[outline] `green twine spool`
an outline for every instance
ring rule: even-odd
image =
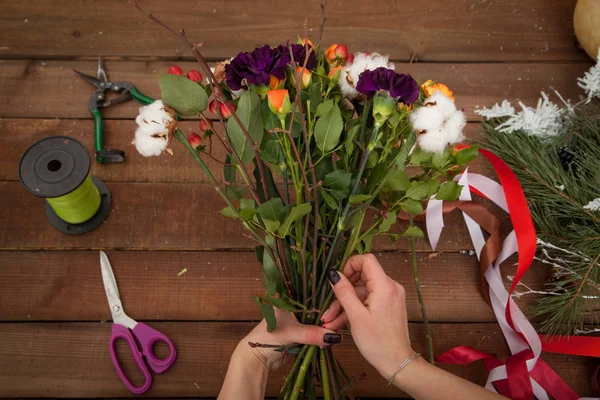
[[[28,191],[38,196],[46,199],[46,215],[50,223],[58,230],[64,233],[72,235],[89,232],[102,224],[110,211],[111,201],[111,196],[105,184],[98,179],[89,175],[89,171],[91,163],[88,151],[81,143],[74,139],[64,136],[57,136],[43,139],[31,146],[22,157],[19,166],[19,174],[21,182]]]
[[[46,200],[59,217],[64,221],[73,224],[79,224],[87,221],[93,217],[100,207],[101,203],[101,198],[98,189],[93,183],[89,175],[88,175],[82,184],[69,194],[63,196],[52,198],[47,198]]]

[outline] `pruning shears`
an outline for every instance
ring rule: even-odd
[[[110,162],[123,162],[125,154],[123,150],[115,149],[105,149],[103,143],[103,127],[102,116],[100,112],[100,108],[106,108],[116,104],[122,103],[133,98],[142,105],[147,105],[155,101],[154,100],[138,91],[132,83],[124,81],[114,82],[108,81],[106,72],[101,57],[98,57],[98,61],[97,78],[88,75],[76,70],[74,70],[78,75],[96,87],[96,90],[88,102],[88,108],[94,119],[94,133],[95,153],[96,159],[99,163]],[[105,99],[105,92],[110,91],[120,94],[122,96],[109,100]]]

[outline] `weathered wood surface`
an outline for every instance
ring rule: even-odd
[[[579,60],[587,58],[576,46],[572,31],[572,20],[575,0],[518,0],[498,1],[472,0],[450,1],[439,0],[347,1],[329,1],[323,43],[345,43],[352,51],[379,52],[391,55],[392,59],[408,60],[415,54],[420,61],[434,61]],[[125,1],[68,1],[36,2],[35,8],[28,2],[3,0],[0,7],[3,11],[0,17],[0,56],[45,58],[108,55],[126,57],[190,58],[191,54],[178,40],[135,10]],[[320,17],[319,0],[280,3],[271,0],[248,2],[241,0],[231,0],[222,2],[185,0],[170,1],[142,0],[141,5],[177,29],[184,28],[193,42],[203,42],[203,53],[211,59],[228,57],[266,43],[275,45],[303,34],[303,19],[308,18],[308,37],[318,40]]]
[[[129,314],[140,320],[217,320],[221,321],[240,320],[256,320],[261,318],[259,309],[249,296],[262,294],[261,267],[253,253],[245,252],[228,253],[202,252],[146,252],[118,251],[108,253],[115,272],[124,306]],[[103,288],[97,252],[3,251],[0,255],[0,280],[4,289],[0,292],[0,321],[97,321],[111,319]],[[496,317],[480,295],[478,264],[474,257],[455,253],[442,253],[430,259],[425,255],[419,257],[421,284],[429,319],[435,322],[494,322]],[[409,321],[421,321],[421,316],[412,281],[409,253],[385,253],[377,255],[388,275],[406,287]],[[548,272],[545,267],[537,266],[529,271],[523,282],[539,290]],[[525,296],[520,304],[526,311],[534,298]],[[514,275],[514,267],[507,262],[502,275]],[[187,273],[177,276],[186,267]]]
[[[120,381],[113,369],[107,346],[110,335],[110,323],[2,323],[0,329],[0,397],[133,397]],[[236,345],[254,325],[253,323],[233,322],[156,322],[151,325],[171,338],[176,345],[178,358],[173,367],[164,374],[154,376],[154,384],[148,395],[160,397],[179,396],[217,396],[231,353]],[[508,350],[497,324],[432,324],[435,352],[440,353],[460,343],[503,358],[507,355]],[[357,376],[365,371],[367,375],[356,388],[355,395],[398,397],[400,392],[387,384],[363,358],[351,342],[351,338],[346,337],[342,345],[337,346],[335,353],[350,375]],[[587,379],[593,367],[593,360],[579,357],[568,357],[545,354],[544,359],[560,374],[563,379],[582,395],[589,394]],[[479,384],[485,384],[487,373],[481,365],[474,364],[470,366],[441,366],[454,373]],[[426,351],[425,336],[422,324],[410,324],[411,340],[416,351]],[[285,367],[269,378],[267,395],[275,396],[280,388]]]
[[[252,250],[257,244],[243,235],[244,231],[239,221],[225,217],[218,212],[226,206],[211,184],[147,183],[107,183],[113,198],[112,209],[107,219],[101,227],[85,235],[71,236],[59,233],[47,221],[45,214],[45,201],[26,191],[19,182],[0,182],[0,250],[34,250],[45,249],[68,250],[104,249],[154,250]],[[438,251],[457,251],[473,248],[460,212],[456,211],[445,217],[446,225],[439,242]],[[408,241],[392,243],[388,238],[380,237],[374,243],[374,250],[395,250],[408,249]],[[431,248],[426,240],[420,238],[417,243],[418,249],[429,252]],[[406,229],[408,222],[400,221],[392,230],[400,232]]]
[[[453,89],[458,107],[465,111],[469,120],[476,121],[480,118],[472,112],[478,107],[490,106],[506,98],[513,101],[521,100],[527,103],[536,103],[541,90],[551,91],[556,89],[566,98],[577,99],[581,92],[575,79],[590,67],[590,61],[572,63],[506,63],[456,64],[434,63],[396,63],[396,70],[411,74],[418,80],[435,79],[445,83]],[[94,75],[97,61],[76,61],[54,60],[44,61],[0,60],[0,117],[39,118],[89,118],[88,101],[94,91],[94,87],[76,75],[71,69],[75,69]],[[158,76],[166,72],[173,62],[159,61],[105,61],[109,79],[132,82],[142,92],[156,99],[159,95]],[[139,106],[134,100],[102,111],[106,118],[136,118]],[[195,62],[180,62],[180,66],[186,70],[197,67]]]

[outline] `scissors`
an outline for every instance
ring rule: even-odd
[[[127,101],[133,98],[140,104],[145,105],[152,103],[155,100],[138,91],[136,87],[130,82],[124,81],[112,82],[107,79],[106,70],[102,61],[101,57],[98,57],[97,78],[88,75],[76,70],[74,70],[78,75],[96,87],[96,90],[88,102],[88,108],[94,119],[94,140],[95,144],[96,158],[99,163],[110,162],[122,162],[124,159],[124,151],[117,149],[105,149],[103,143],[103,122],[99,108],[107,108],[113,105]],[[121,94],[121,96],[111,100],[106,100],[105,93],[105,92],[110,91]]]
[[[158,374],[164,372],[172,365],[176,358],[176,351],[172,342],[167,336],[143,323],[135,321],[124,312],[115,278],[109,259],[104,252],[100,250],[100,261],[103,281],[113,320],[111,337],[109,343],[110,354],[115,370],[126,387],[134,394],[143,394],[151,387],[152,378],[144,358],[152,371]],[[116,342],[120,339],[126,340],[128,345],[137,366],[144,376],[145,383],[137,387],[132,384],[123,371],[117,357],[116,348]],[[157,357],[153,351],[153,345],[160,341],[165,342],[170,350],[169,356],[163,359]],[[142,346],[140,351],[137,342]]]

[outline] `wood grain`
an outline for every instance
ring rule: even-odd
[[[45,249],[68,250],[103,249],[156,250],[196,250],[253,249],[256,243],[242,236],[244,232],[239,221],[224,217],[218,212],[226,205],[210,184],[111,183],[107,185],[112,194],[113,205],[110,213],[103,225],[92,232],[84,235],[70,236],[58,232],[46,221],[44,200],[29,193],[17,182],[0,182],[0,250],[32,250]],[[455,251],[473,248],[460,212],[453,212],[445,217],[446,225],[439,242],[438,251]],[[390,242],[389,238],[378,238],[374,243],[374,250],[407,250],[409,245],[407,241]],[[416,242],[419,250],[430,252],[430,247],[426,240],[420,239]],[[401,232],[407,228],[407,222],[401,221],[392,230]]]
[[[140,155],[131,143],[137,126],[133,120],[106,120],[104,124],[104,144],[108,148],[125,150],[126,162],[110,164],[102,164],[92,161],[90,173],[106,182],[142,182],[209,183],[208,179],[185,149],[175,140],[171,145],[173,156],[165,153],[161,156],[147,158]],[[66,135],[75,138],[84,144],[92,156],[95,152],[94,147],[93,122],[89,120],[55,119],[0,119],[0,149],[11,149],[5,153],[3,161],[0,165],[0,180],[15,181],[19,179],[18,166],[20,158],[32,144],[48,136]],[[219,182],[223,182],[222,164],[203,154],[203,158]],[[214,139],[212,155],[224,163],[226,153],[218,139]],[[481,157],[470,165],[470,172],[489,173],[487,165]],[[481,125],[477,123],[469,123],[464,131],[468,139],[473,139],[478,133]],[[185,133],[198,132],[198,123],[194,121],[185,121],[179,124]],[[215,124],[215,129],[219,129]]]
[[[467,0],[456,2],[437,0],[379,0],[370,2],[337,0],[328,2],[326,27],[322,43],[345,43],[352,51],[379,52],[390,55],[394,59],[409,60],[414,53],[419,61],[583,60],[587,58],[576,46],[572,31],[572,19],[575,0],[523,0],[491,1]],[[149,20],[124,1],[88,1],[19,2],[3,0],[1,4],[0,29],[1,45],[0,56],[45,58],[108,55],[126,57],[148,56],[175,59],[192,56],[178,40]],[[242,0],[231,0],[224,2],[184,0],[168,1],[144,0],[141,5],[177,29],[184,28],[193,42],[203,42],[203,53],[211,59],[230,57],[241,51],[248,51],[265,43],[276,45],[303,34],[303,19],[308,18],[308,36],[314,40],[318,38],[320,19],[319,0],[281,4],[266,0],[252,2],[252,6]]]
[[[110,335],[110,324],[106,323],[2,323],[0,327],[0,385],[0,397],[133,397],[120,381],[113,369],[107,346]],[[229,361],[230,355],[236,345],[254,325],[253,323],[199,323],[169,322],[150,325],[168,335],[176,345],[178,358],[172,368],[162,375],[154,375],[154,384],[147,396],[165,397],[174,396],[217,396]],[[509,353],[497,324],[475,324],[432,324],[432,334],[434,338],[434,352],[438,354],[460,344],[475,347],[482,351],[504,358]],[[367,374],[353,392],[357,395],[392,397],[401,395],[395,388],[388,386],[372,367],[367,364],[351,342],[351,338],[346,337],[343,344],[336,347],[335,353],[349,374],[356,377],[363,372]],[[587,377],[592,372],[593,360],[588,358],[545,354],[544,359],[580,395],[590,395]],[[485,383],[487,374],[483,366],[477,363],[469,366],[441,366],[445,369],[481,385]],[[411,340],[416,351],[425,351],[424,332],[421,324],[410,324]],[[275,396],[280,387],[286,367],[271,375],[267,388],[267,395]]]
[[[478,121],[479,117],[473,113],[474,109],[492,105],[505,99],[513,101],[520,100],[534,105],[543,89],[551,92],[556,89],[566,98],[577,99],[581,92],[577,85],[576,78],[582,75],[591,65],[589,61],[573,63],[552,63],[452,64],[428,63],[396,64],[396,70],[410,73],[419,80],[434,79],[445,83],[453,89],[458,107],[465,111],[469,120]],[[66,61],[62,60],[34,61],[0,60],[0,117],[19,118],[90,118],[87,103],[94,90],[93,86],[77,76],[72,69],[94,74],[97,61]],[[166,72],[171,62],[151,61],[138,62],[106,61],[109,79],[132,82],[144,93],[155,98],[159,95],[157,76]],[[106,118],[133,118],[137,115],[139,106],[136,102],[132,101],[102,111]],[[181,62],[181,67],[186,70],[197,67],[191,62]]]
[[[130,315],[141,320],[215,320],[224,321],[261,319],[260,313],[251,295],[262,295],[261,267],[253,252],[146,252],[117,251],[108,253],[115,272],[125,308]],[[2,251],[0,255],[0,280],[4,289],[0,292],[0,321],[97,321],[111,319],[103,288],[97,252],[28,252]],[[496,317],[480,295],[478,264],[474,257],[453,253],[443,253],[430,259],[423,255],[419,256],[419,274],[429,319],[435,322],[494,322]],[[377,256],[390,277],[406,287],[409,321],[420,321],[421,317],[412,280],[409,253],[384,253]],[[527,274],[523,282],[534,289],[541,289],[548,271],[542,266],[536,265]],[[527,310],[535,298],[526,296],[518,303],[523,310]],[[502,276],[515,275],[512,262],[506,262]],[[186,267],[187,273],[177,276]],[[505,278],[507,287],[511,281]]]

